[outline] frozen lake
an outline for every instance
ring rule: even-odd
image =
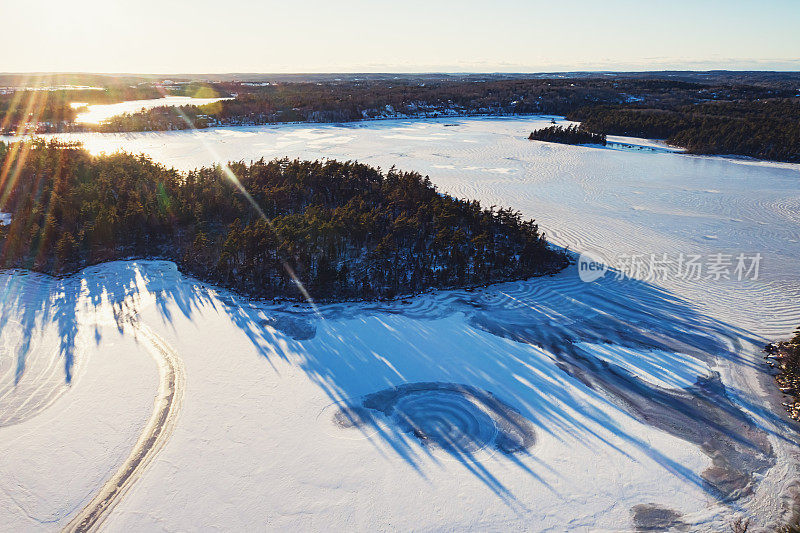
[[[81,141],[90,152],[140,151],[167,165],[186,170],[218,162],[280,157],[353,159],[387,169],[392,166],[429,175],[440,190],[455,196],[479,200],[486,205],[510,206],[537,220],[552,242],[579,252],[593,252],[609,258],[621,254],[666,254],[672,259],[681,254],[762,254],[758,283],[728,283],[723,279],[713,284],[713,298],[706,292],[702,301],[723,311],[736,308],[734,319],[768,335],[787,335],[800,321],[800,310],[796,304],[800,289],[800,165],[674,154],[662,142],[610,136],[615,146],[634,145],[623,149],[558,145],[526,140],[529,131],[550,124],[552,116],[498,119],[473,118],[414,121],[395,120],[331,125],[302,124],[156,133],[80,134],[64,136]],[[708,290],[707,283],[687,283],[680,279],[666,279],[669,289]]]
[[[135,113],[140,111],[154,108],[164,106],[172,107],[190,105],[200,106],[220,100],[224,98],[199,98],[180,96],[167,96],[163,98],[126,101],[113,104],[95,104],[89,105],[79,102],[71,103],[72,107],[78,108],[86,106],[88,110],[78,114],[75,121],[78,123],[97,124],[115,116],[127,113]]]
[[[772,527],[789,513],[796,482],[796,434],[778,415],[760,351],[766,341],[789,335],[800,319],[800,165],[684,155],[654,141],[616,137],[611,148],[556,145],[526,140],[530,130],[550,124],[551,117],[379,121],[337,125],[304,124],[158,133],[61,135],[82,142],[91,152],[140,151],[167,165],[188,169],[217,162],[280,157],[349,159],[428,174],[441,192],[517,209],[538,221],[553,243],[598,258],[618,271],[633,263],[645,266],[627,277],[611,272],[585,283],[574,265],[556,276],[496,285],[473,291],[443,291],[389,303],[326,305],[317,314],[306,306],[248,301],[181,275],[170,262],[110,262],[61,280],[17,271],[0,273],[3,298],[0,367],[0,522],[16,529],[53,530],[66,526],[123,464],[153,415],[153,398],[165,397],[163,353],[179,358],[186,372],[165,442],[102,524],[112,531],[139,529],[335,529],[628,530],[666,525],[705,531],[727,530],[736,517],[751,517],[754,526]],[[688,275],[686,263],[695,256],[700,275]],[[747,259],[746,271],[737,271],[738,256]]]

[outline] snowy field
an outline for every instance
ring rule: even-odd
[[[657,279],[633,279],[610,272],[591,282],[582,282],[574,265],[555,276],[467,291],[441,291],[388,303],[350,303],[319,306],[249,301],[181,275],[170,262],[118,262],[95,266],[63,280],[19,271],[0,273],[0,525],[7,530],[53,531],[69,526],[125,473],[130,474],[97,524],[110,531],[149,530],[593,530],[624,531],[661,526],[723,532],[740,516],[767,530],[786,517],[797,488],[796,435],[779,414],[760,352],[764,342],[789,335],[800,319],[800,166],[686,155],[652,141],[616,137],[611,148],[568,146],[527,141],[527,133],[550,122],[550,117],[369,122],[344,125],[290,125],[163,133],[70,135],[94,152],[139,151],[184,170],[216,161],[279,157],[351,159],[428,174],[442,192],[515,208],[536,218],[553,243],[618,264],[619,255],[761,255],[757,279],[685,278],[673,264]]]

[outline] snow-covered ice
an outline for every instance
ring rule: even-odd
[[[152,99],[133,100],[110,104],[88,104],[81,102],[72,103],[72,107],[77,108],[87,107],[86,111],[79,113],[76,118],[76,123],[98,124],[112,117],[128,113],[136,113],[140,111],[164,106],[173,107],[192,105],[200,106],[218,101],[226,98],[199,98],[183,96],[166,96],[162,98]]]
[[[3,293],[0,383],[0,524],[15,530],[55,530],[66,525],[125,461],[152,413],[159,386],[159,369],[142,338],[124,325],[133,316],[179,354],[187,376],[180,410],[170,438],[102,523],[108,530],[307,529],[439,529],[629,530],[652,509],[666,509],[693,530],[725,530],[736,516],[751,516],[754,526],[770,526],[783,517],[796,483],[796,438],[768,402],[769,385],[759,351],[765,341],[788,334],[800,321],[800,166],[652,151],[558,145],[527,141],[526,135],[551,117],[370,122],[344,125],[292,125],[149,134],[78,135],[90,150],[143,152],[182,169],[218,161],[280,156],[349,159],[427,173],[442,191],[516,209],[536,217],[552,242],[606,258],[618,253],[762,253],[759,280],[620,280],[611,273],[591,283],[580,282],[575,265],[555,276],[467,291],[442,291],[387,303],[345,303],[320,306],[318,313],[303,304],[253,302],[181,275],[170,262],[118,262],[95,266],[63,280],[17,271],[0,273]],[[505,454],[492,448],[491,422],[475,412],[481,446],[435,449],[422,436],[388,420],[342,429],[334,416],[379,391],[421,383],[455,384],[489,393],[531,423],[536,441],[527,449]],[[434,393],[430,399],[459,418],[472,408]]]

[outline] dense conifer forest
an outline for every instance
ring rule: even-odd
[[[551,250],[535,222],[510,209],[484,208],[478,202],[461,200],[439,193],[426,176],[391,169],[387,172],[354,162],[281,160],[232,163],[229,168],[266,216],[262,217],[228,177],[227,168],[218,166],[184,173],[158,165],[146,157],[127,154],[92,156],[79,146],[39,141],[0,145],[0,166],[6,178],[0,211],[11,213],[11,224],[0,227],[2,246],[0,268],[21,267],[52,273],[70,272],[96,262],[135,257],[158,257],[176,261],[184,270],[209,281],[258,297],[299,296],[289,271],[293,271],[315,298],[329,299],[390,297],[437,287],[461,287],[529,277],[559,270],[568,263],[563,253]]]
[[[535,140],[566,144],[593,144],[606,145],[606,138],[605,134],[599,133],[592,133],[579,126],[575,125],[563,126],[555,125],[532,131],[529,137],[530,140]]]
[[[568,115],[571,120],[581,121],[582,127],[588,130],[607,134],[666,139],[668,143],[686,148],[688,152],[698,154],[734,154],[779,161],[800,162],[800,99],[769,99],[755,101],[711,102],[667,108],[612,106],[599,106],[580,109]]]

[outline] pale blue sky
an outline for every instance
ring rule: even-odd
[[[800,0],[733,0],[652,2],[617,0],[594,1],[572,0],[458,0],[307,0],[257,1],[253,0],[139,1],[91,0],[0,0],[0,72],[44,71],[140,72],[161,73],[262,72],[509,71],[704,69],[710,68],[800,70]]]

